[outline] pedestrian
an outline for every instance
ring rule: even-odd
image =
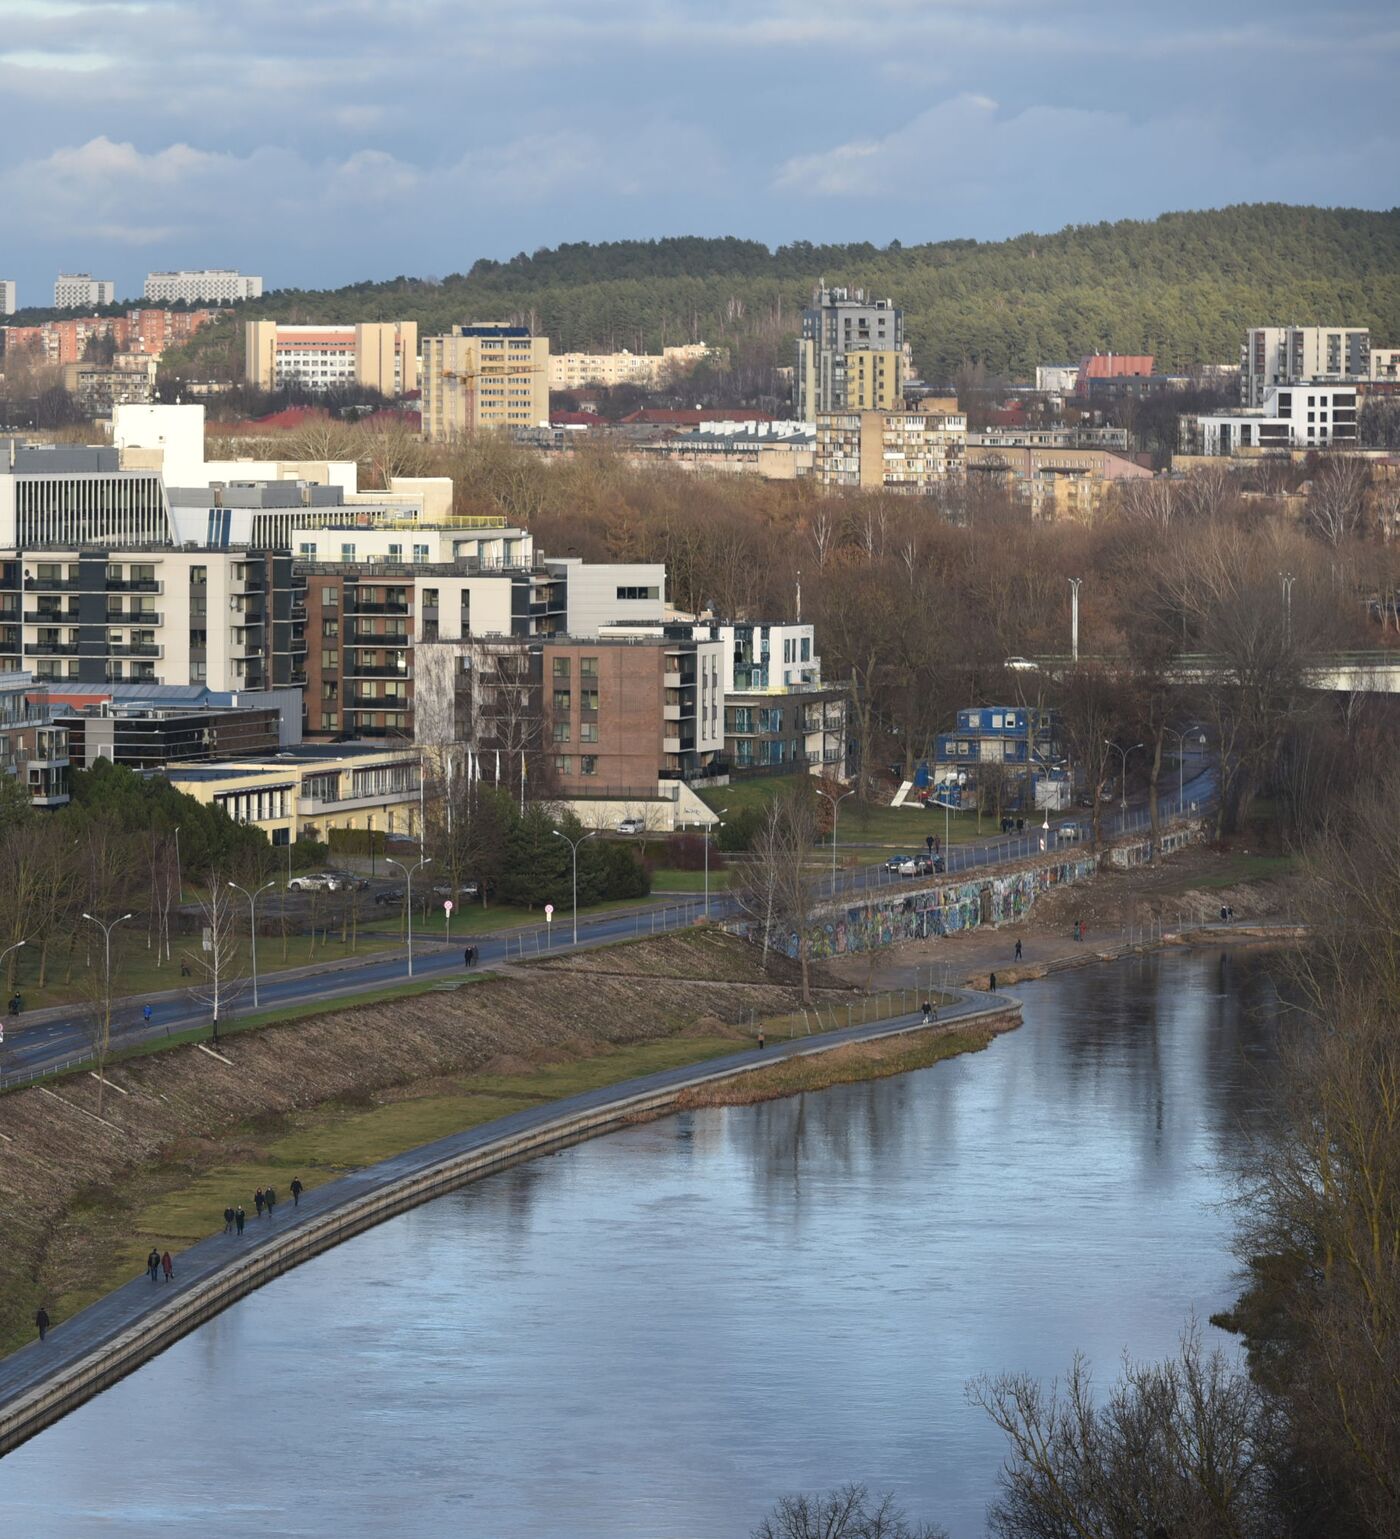
[[[1227,907],[1222,904],[1220,908],[1220,920],[1222,923],[1226,922],[1228,911]]]
[[[229,1234],[233,1232],[234,1226],[235,1214],[234,1209],[230,1206],[226,1206],[224,1213],[224,1233]]]
[[[994,972],[989,975],[989,992],[996,992],[997,988],[997,980]]]
[[[34,1319],[37,1328],[40,1341],[44,1340],[50,1325],[50,1319],[42,1303],[36,1312]]]
[[[21,995],[17,992],[12,995],[9,1004],[9,1012],[12,1017],[18,1017],[21,1011],[22,1005]]]
[[[464,948],[464,968],[470,968],[472,961],[472,948],[468,946]]]
[[[925,1001],[922,1006],[922,1012],[923,1024],[930,1024],[932,1019],[932,1011],[930,1002]]]
[[[1233,905],[1227,907],[1227,923],[1233,923],[1234,916],[1233,911]]]
[[[936,835],[935,834],[933,848],[935,855],[941,853],[941,837]]]
[[[182,956],[180,964],[180,977],[187,977],[191,976],[191,970],[187,959]]]
[[[162,1254],[161,1260],[161,1264],[165,1280],[168,1282],[173,1281],[173,1260],[171,1254],[168,1249]]]
[[[262,1218],[265,1200],[264,1193],[262,1188],[258,1188],[255,1193],[255,1207],[258,1218]]]
[[[1015,941],[1014,956],[1015,961],[1020,962],[1022,959],[1022,942],[1020,938]]]
[[[235,1211],[235,1221],[237,1234],[241,1236],[244,1231],[245,1221],[245,1210],[239,1205]]]
[[[294,1177],[290,1185],[290,1189],[293,1197],[294,1207],[299,1205],[299,1200],[304,1188],[298,1177]]]
[[[150,1280],[154,1283],[158,1281],[161,1261],[160,1252],[153,1247],[146,1258],[146,1267]]]
[[[144,1022],[149,1025],[152,1019],[153,1012],[151,1005],[148,1003],[144,1005],[142,1013]]]
[[[1073,927],[1073,937],[1076,942],[1079,942],[1081,938],[1081,920],[1075,919]]]
[[[267,1217],[271,1220],[276,1200],[276,1194],[274,1188],[268,1187],[264,1194],[264,1199]]]

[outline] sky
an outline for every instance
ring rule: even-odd
[[[230,266],[262,275],[268,286],[327,287],[368,278],[464,272],[474,261],[567,241],[726,233],[767,241],[995,239],[1029,230],[1260,200],[1383,208],[1400,204],[1400,5],[1393,0],[588,0],[0,0],[0,276],[19,280],[21,303],[48,303],[60,268],[117,280],[118,294],[137,294],[148,268]]]

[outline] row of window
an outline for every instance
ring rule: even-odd
[[[570,678],[572,660],[566,656],[556,656],[553,661],[553,677],[557,680]],[[598,657],[580,657],[580,675],[585,678],[596,677],[598,673]]]
[[[599,731],[598,724],[593,722],[585,722],[580,724],[579,740],[584,743],[595,744],[599,743]],[[571,725],[567,722],[556,722],[553,726],[553,741],[557,743],[567,743],[571,741]]]
[[[597,774],[597,757],[593,755],[581,755],[578,761],[578,774],[586,776],[592,776]],[[571,775],[575,772],[573,766],[574,762],[572,755],[556,755],[554,761],[555,771],[563,775]]]

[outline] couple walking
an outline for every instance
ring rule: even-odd
[[[173,1281],[173,1259],[168,1249],[163,1253],[153,1246],[146,1259],[146,1268],[147,1274],[153,1283],[160,1281],[163,1275],[165,1282]]]

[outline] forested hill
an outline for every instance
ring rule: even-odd
[[[786,245],[775,250],[741,239],[684,238],[567,245],[502,262],[478,260],[468,272],[433,281],[404,278],[318,293],[283,290],[241,310],[291,320],[414,319],[425,334],[471,318],[519,318],[551,336],[555,350],[646,348],[695,339],[757,347],[781,345],[796,332],[799,311],[818,280],[864,287],[903,305],[916,362],[927,379],[946,379],[965,360],[981,360],[991,372],[1026,378],[1037,362],[1070,360],[1094,349],[1153,353],[1167,370],[1207,361],[1234,361],[1246,326],[1271,323],[1343,323],[1369,326],[1377,342],[1400,343],[1400,209],[1382,212],[1264,204],[1087,226],[993,243],[954,241],[904,247]]]

